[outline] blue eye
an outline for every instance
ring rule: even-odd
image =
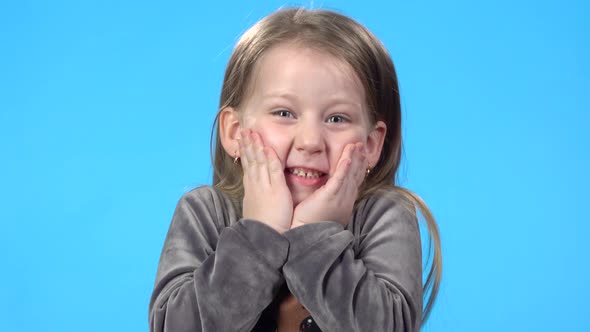
[[[280,117],[286,117],[290,118],[294,116],[293,115],[290,111],[284,110],[276,110],[278,111],[274,111],[272,114],[277,116]]]
[[[329,123],[342,123],[347,121],[348,120],[344,117],[340,115],[333,115],[335,116],[330,116],[327,121]]]

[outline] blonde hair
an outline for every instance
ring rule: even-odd
[[[396,73],[392,60],[384,46],[373,34],[360,24],[350,18],[334,12],[325,10],[309,10],[302,8],[287,8],[275,12],[259,21],[242,35],[229,59],[224,78],[221,94],[219,112],[229,106],[237,109],[247,96],[256,63],[268,49],[282,43],[293,42],[323,51],[350,65],[364,87],[371,122],[384,121],[387,127],[382,153],[379,160],[360,189],[357,202],[381,189],[393,190],[401,194],[411,205],[414,210],[416,206],[425,218],[429,234],[429,256],[432,260],[426,281],[423,286],[423,296],[428,298],[422,312],[422,324],[426,321],[434,303],[439,287],[442,271],[442,259],[439,233],[434,217],[426,205],[417,195],[406,189],[396,185],[396,174],[400,164],[402,149],[401,122],[401,107]],[[212,184],[231,198],[238,211],[241,211],[241,203],[243,196],[242,171],[233,163],[233,157],[225,153],[218,134],[211,149],[214,171]],[[213,126],[219,131],[219,113]],[[214,130],[210,135],[213,141]]]

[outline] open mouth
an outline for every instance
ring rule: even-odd
[[[322,177],[326,175],[326,173],[321,172],[313,170],[302,168],[287,168],[286,171],[287,173],[292,174],[299,177],[310,179],[314,179]]]

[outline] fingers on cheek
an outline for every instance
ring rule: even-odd
[[[265,155],[263,147],[259,144],[258,143],[255,147],[255,153],[258,164],[265,164],[266,160],[266,155]]]
[[[351,165],[352,163],[352,159],[348,156],[343,156],[343,157],[339,162],[336,173],[339,180],[341,180],[347,176],[350,170]]]
[[[358,169],[359,173],[359,178],[362,183],[363,178],[365,177],[367,168],[368,168],[366,152],[365,151],[363,147],[359,148],[359,165]]]
[[[350,162],[350,160],[343,157],[339,161],[334,174],[328,181],[325,187],[328,193],[332,196],[337,194],[341,189],[345,180]]]
[[[264,151],[264,144],[263,144],[261,136],[257,133],[253,132],[252,134],[253,146],[253,155],[258,164],[262,164],[261,165],[266,163],[267,157]]]
[[[353,146],[349,144],[345,146],[342,153],[338,163],[337,170],[339,169],[343,172],[348,172],[350,168],[351,165],[350,165],[353,160],[353,156],[354,146]]]
[[[333,187],[334,193],[335,193],[342,188],[346,186],[347,178],[347,177],[350,172],[350,167],[352,163],[353,162],[349,159],[347,158],[340,161],[339,169],[334,180],[336,180]]]
[[[249,136],[250,142],[251,143],[247,146],[248,148],[248,155],[250,162],[255,164],[258,159],[257,155],[257,151],[259,148],[259,143],[256,134],[252,131]]]
[[[352,181],[355,187],[361,184],[365,176],[366,168],[366,158],[361,144],[356,144],[355,149],[352,160],[353,160],[353,167],[350,174],[353,181]]]
[[[266,146],[265,150],[265,154],[267,158],[269,166],[270,167],[272,171],[280,172],[281,173],[283,172],[283,168],[282,164],[280,160],[272,148]]]
[[[241,145],[242,153],[242,158],[244,158],[247,160],[249,156],[248,154],[248,150],[251,143],[249,135],[248,136],[247,131],[244,131],[242,135]]]
[[[356,148],[357,147],[353,144],[350,144],[347,146],[346,157],[352,160],[353,159]]]
[[[239,145],[240,157],[240,162],[242,166],[243,169],[246,170],[248,165],[248,158],[246,150],[246,143],[244,138],[243,138],[238,141]]]
[[[356,144],[351,147],[351,157],[350,155],[351,164],[349,174],[350,178],[357,179],[360,168],[362,167],[361,154],[358,144]]]

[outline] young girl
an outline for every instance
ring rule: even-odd
[[[441,274],[440,246],[435,222],[424,203],[409,191],[394,185],[401,154],[401,111],[395,70],[386,49],[370,32],[350,18],[326,10],[283,9],[261,20],[241,37],[228,63],[222,89],[214,156],[214,186],[197,188],[183,196],[177,206],[163,249],[149,309],[150,331],[418,331],[428,315],[436,295]],[[416,207],[424,214],[434,245],[434,257],[426,283],[422,288],[422,255]],[[423,312],[423,294],[430,296]]]

